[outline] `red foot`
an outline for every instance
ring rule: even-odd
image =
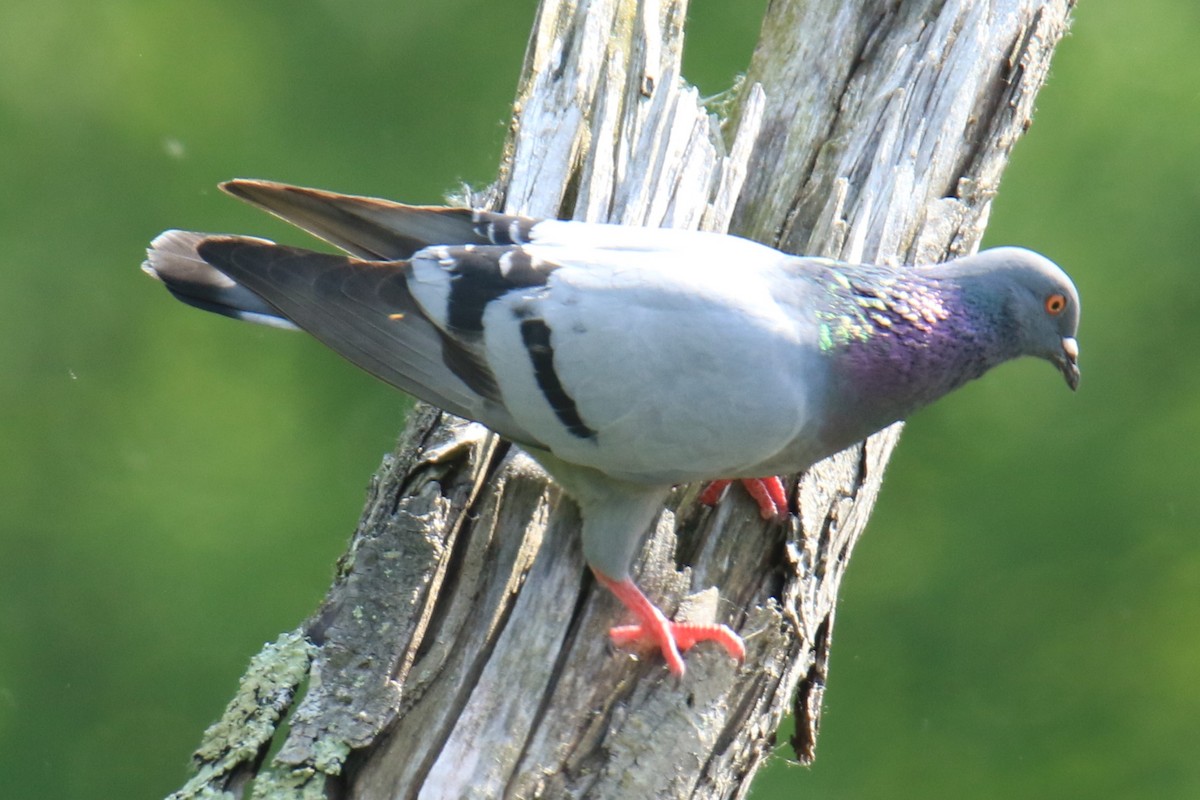
[[[699,503],[709,506],[715,506],[719,501],[725,489],[732,483],[732,479],[720,479],[709,482],[701,492],[698,498]]]
[[[593,569],[599,581],[615,595],[638,620],[637,624],[610,628],[610,636],[617,646],[648,639],[659,647],[671,672],[683,676],[685,668],[681,653],[702,641],[716,641],[733,657],[740,662],[745,658],[745,647],[740,637],[725,625],[709,624],[677,623],[669,620],[637,587],[631,579],[616,581]]]
[[[742,479],[741,483],[758,504],[761,516],[765,519],[785,518],[790,512],[788,506],[785,488],[780,477],[772,477],[753,479]],[[711,481],[699,496],[699,501],[707,505],[716,505],[726,487],[732,482],[728,479]]]

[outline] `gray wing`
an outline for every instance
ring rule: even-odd
[[[454,414],[483,423],[505,437],[537,447],[539,442],[513,421],[500,400],[494,377],[478,353],[468,344],[445,334],[426,317],[407,289],[408,262],[372,262],[278,245],[262,239],[168,231],[153,241],[143,269],[166,284],[172,294],[191,305],[239,319],[294,326],[307,331],[342,356],[386,382]]]
[[[360,258],[384,261],[409,259],[418,251],[432,245],[506,245],[527,243],[530,230],[538,220],[464,208],[406,205],[382,199],[334,193],[266,181],[238,179],[220,185],[225,192],[250,203]]]

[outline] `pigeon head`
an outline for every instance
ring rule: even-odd
[[[822,442],[832,452],[916,411],[1000,364],[1025,355],[1046,359],[1057,367],[1073,390],[1079,382],[1077,331],[1079,316],[1079,296],[1069,277],[1051,261],[1026,249],[1005,247],[930,266],[894,269],[875,266],[829,266],[822,284],[826,292],[817,313],[819,349],[830,359],[827,403],[832,409],[822,430]]]
[[[963,272],[963,278],[972,278],[978,291],[999,304],[998,311],[1009,323],[1006,328],[1016,355],[1028,355],[1046,359],[1057,367],[1072,390],[1077,388],[1079,380],[1077,332],[1080,313],[1080,303],[1078,293],[1071,279],[1054,263],[1039,254],[1018,247],[1002,247],[983,251],[974,256],[954,262]]]

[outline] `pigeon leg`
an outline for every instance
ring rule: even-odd
[[[786,517],[790,512],[784,487],[780,477],[773,476],[765,478],[744,479],[740,481],[758,505],[762,518],[768,520]],[[724,489],[732,482],[728,479],[711,481],[700,494],[699,502],[711,506],[718,502]]]
[[[671,672],[677,675],[684,674],[685,668],[681,653],[701,641],[716,641],[733,657],[740,662],[745,658],[745,647],[742,639],[727,626],[719,624],[678,623],[669,620],[641,591],[629,577],[619,582],[593,569],[597,578],[638,620],[637,624],[610,628],[610,636],[615,644],[620,645],[648,639],[659,647]]]

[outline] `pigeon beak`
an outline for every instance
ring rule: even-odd
[[[1077,390],[1080,379],[1080,371],[1078,365],[1079,346],[1076,339],[1072,337],[1063,337],[1062,342],[1062,352],[1053,359],[1054,363],[1058,366],[1071,390]]]

